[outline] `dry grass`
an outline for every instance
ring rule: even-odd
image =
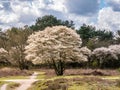
[[[102,76],[116,76],[120,75],[120,72],[117,70],[111,70],[105,69],[107,70],[97,69],[98,70],[90,69],[66,69],[64,75],[64,76],[77,75],[89,75]],[[48,78],[56,76],[56,75],[53,69],[38,69],[38,71],[43,72],[45,72],[45,74]]]
[[[65,75],[93,75],[97,76],[95,75],[102,76],[113,76],[120,75],[120,72],[117,70],[111,70],[105,69],[107,70],[97,69],[98,70],[90,69],[68,69],[65,71]]]
[[[13,76],[27,76],[32,74],[32,72],[25,70],[21,70],[13,68],[4,68],[0,69],[0,77]]]

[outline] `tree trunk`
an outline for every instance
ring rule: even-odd
[[[53,60],[53,64],[55,72],[57,76],[62,76],[64,74],[65,66],[64,64],[66,64],[60,60],[56,62]]]

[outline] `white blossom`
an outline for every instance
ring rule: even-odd
[[[109,47],[116,55],[120,55],[120,45],[110,45]]]
[[[120,45],[112,45],[108,47],[109,48],[103,47],[95,49],[92,53],[92,56],[97,57],[95,58],[101,60],[114,59],[118,59],[118,54],[120,54],[119,50],[120,52]]]
[[[82,53],[81,54],[82,50],[80,50],[81,44],[82,42],[79,35],[75,32],[77,31],[71,29],[64,26],[56,26],[52,27],[49,27],[42,31],[40,31],[36,32],[28,37],[28,42],[27,40],[28,45],[25,48],[26,59],[31,61],[35,64],[50,62],[54,59],[56,62],[60,60],[62,60],[66,62],[73,61],[87,61],[87,57],[83,54]],[[90,52],[85,53],[87,54]]]
[[[92,54],[91,50],[86,47],[83,47],[80,49],[81,53],[82,53],[87,56],[91,56],[91,52]]]

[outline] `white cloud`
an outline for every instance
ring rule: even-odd
[[[100,10],[99,9],[100,0],[90,0],[92,1],[84,0],[59,0],[61,1],[55,0],[13,0],[9,0],[6,2],[0,2],[0,27],[4,28],[9,27],[16,26],[21,27],[19,26],[30,25],[34,23],[37,18],[47,14],[51,14],[60,19],[67,20],[73,20],[77,27],[78,28],[84,23],[94,25],[100,28],[112,30],[116,30],[120,28],[120,23],[119,19],[120,15],[120,0],[106,0],[109,7],[105,7]]]
[[[3,8],[4,7],[0,2],[0,8]]]
[[[98,18],[98,23],[97,23],[99,28],[101,28],[109,30],[113,30],[114,31],[120,29],[120,19],[119,21],[120,16],[120,12],[113,11],[111,7],[108,7],[104,8],[99,11]]]
[[[81,25],[85,24],[94,25],[95,22],[94,22],[96,19],[96,17],[94,17],[98,15],[96,14],[95,16],[88,16],[90,17],[86,16],[79,15],[73,14],[68,14],[67,17],[68,15],[67,19],[72,20],[73,20],[75,24],[77,29],[79,29]]]
[[[2,23],[6,23],[6,24],[10,23],[14,23],[18,21],[19,18],[16,14],[12,13],[6,12],[3,10],[1,10],[0,13],[0,22]]]
[[[33,2],[29,2],[25,1],[27,2],[23,1],[25,2],[23,3],[19,1],[17,2],[13,2],[11,3],[11,7],[14,13],[20,16],[20,21],[23,21],[21,20],[26,21],[31,21],[32,18],[32,20],[39,16],[41,16],[41,13],[39,9],[40,9],[40,5],[41,6],[41,8],[45,5],[41,3],[43,2],[38,2],[40,1],[36,2],[37,1]]]
[[[64,13],[67,12],[66,6],[65,5],[65,1],[67,0],[59,0],[61,1],[53,0],[48,0],[53,2],[53,4],[48,5],[49,8],[57,11],[64,12]]]
[[[36,18],[41,16],[42,14],[40,10],[39,11],[41,5],[41,9],[42,8],[44,3],[40,2],[42,0],[40,0],[36,2],[36,1],[32,3],[33,2],[24,1],[24,2],[18,0],[12,1],[11,0],[10,5],[11,11],[6,10],[4,7],[1,6],[3,6],[1,2],[0,5],[2,8],[0,11],[0,24],[5,24],[0,26],[1,27],[4,29],[7,29],[3,26],[5,25],[5,26],[7,25],[8,27],[17,26],[19,27],[21,25],[22,27],[24,23],[24,25],[28,24],[28,25],[32,23],[34,21],[35,21]],[[37,6],[35,5],[38,4]]]

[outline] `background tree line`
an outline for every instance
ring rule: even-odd
[[[35,24],[30,26],[28,26],[26,25],[25,27],[21,28],[12,27],[12,28],[5,31],[0,30],[0,48],[3,48],[5,50],[6,56],[1,56],[2,54],[0,56],[0,64],[3,65],[10,65],[19,67],[21,69],[28,69],[28,66],[32,65],[31,62],[27,62],[25,59],[24,49],[27,44],[26,42],[28,38],[28,36],[37,31],[41,31],[45,29],[45,28],[49,26],[49,27],[61,25],[66,26],[70,28],[75,29],[75,25],[73,21],[66,20],[64,21],[60,19],[58,19],[52,15],[45,15],[45,16],[37,18]],[[120,42],[120,30],[119,30],[116,32],[117,36],[117,38],[114,33],[115,32],[103,30],[98,30],[93,26],[84,24],[76,31],[80,36],[81,38],[83,43],[82,44],[83,48],[85,46],[92,51],[97,48],[103,47],[107,47],[114,44],[119,44]],[[90,65],[96,66],[95,65],[96,61],[91,61]],[[83,63],[82,64],[81,66],[83,66],[88,65]],[[80,64],[77,65],[80,65],[81,63]],[[75,64],[76,66],[76,63]]]

